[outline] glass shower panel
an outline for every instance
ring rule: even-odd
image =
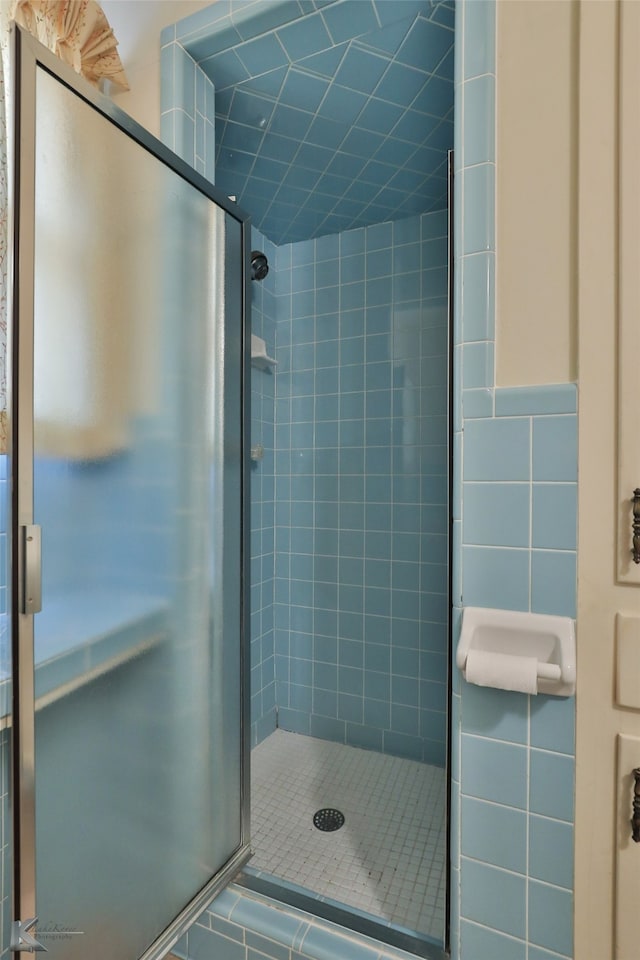
[[[37,69],[36,110],[34,393],[34,520],[42,529],[42,611],[35,615],[37,936],[53,957],[134,960],[242,846],[241,548],[241,399],[242,225],[43,69]]]

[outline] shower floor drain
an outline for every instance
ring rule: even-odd
[[[324,832],[332,832],[341,828],[345,822],[344,814],[339,810],[332,808],[322,808],[315,813],[313,817],[313,823],[316,828]]]

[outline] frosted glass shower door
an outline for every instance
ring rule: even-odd
[[[129,960],[160,955],[196,910],[247,858],[244,662],[243,491],[242,457],[245,225],[210,189],[158,145],[139,142],[132,124],[122,130],[116,110],[104,116],[99,96],[84,98],[37,62],[27,73],[27,54],[44,57],[31,41],[22,40],[23,126],[19,239],[22,270],[16,338],[16,409],[19,423],[14,479],[18,495],[15,536],[24,577],[16,598],[20,653],[18,747],[26,745],[26,758],[20,754],[16,916],[39,918],[31,933],[59,960]],[[29,756],[28,696],[33,698],[34,762]],[[38,527],[41,531],[41,611],[38,596]]]

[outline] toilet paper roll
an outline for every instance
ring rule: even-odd
[[[483,686],[532,694],[538,694],[537,658],[533,657],[528,657],[483,651],[471,649],[467,656],[465,671],[465,678],[468,682]]]

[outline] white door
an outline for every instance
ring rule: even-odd
[[[578,212],[579,374],[579,481],[578,640],[575,887],[576,893],[575,960],[639,960],[638,905],[640,901],[640,842],[633,842],[634,769],[640,767],[640,565],[633,558],[633,491],[640,486],[640,407],[637,388],[640,324],[640,5],[632,0],[580,3],[579,139],[580,157]]]

